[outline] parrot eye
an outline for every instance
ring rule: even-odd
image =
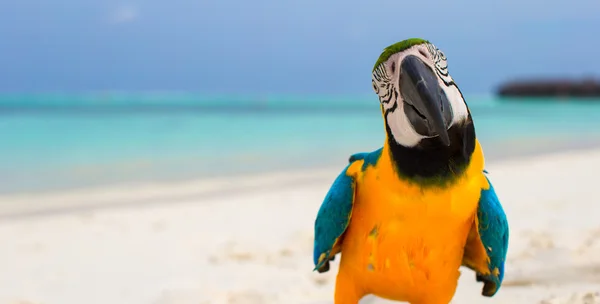
[[[428,58],[429,58],[427,52],[426,53],[423,49],[419,49],[419,52],[423,57]]]
[[[391,68],[391,72],[394,73],[396,69],[396,62],[392,62]]]

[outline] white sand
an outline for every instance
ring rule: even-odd
[[[0,303],[89,304],[291,303],[332,303],[333,287],[338,259],[329,274],[312,273],[312,231],[315,214],[333,178],[343,166],[342,161],[339,168],[317,172],[300,172],[292,176],[275,174],[256,180],[240,179],[170,185],[136,186],[79,191],[67,194],[0,197]],[[481,285],[475,282],[473,272],[464,268],[454,303],[600,303],[600,257],[600,200],[598,194],[600,184],[596,174],[600,169],[600,149],[488,164],[490,175],[508,215],[511,226],[510,248],[504,286],[495,298],[490,299],[479,296]],[[389,303],[375,298],[366,298],[362,303]]]

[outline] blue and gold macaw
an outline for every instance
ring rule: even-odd
[[[338,252],[341,256],[334,297],[336,304],[357,304],[364,295],[373,294],[384,298],[416,304],[446,304],[450,302],[456,290],[460,266],[466,266],[476,272],[476,280],[483,283],[482,295],[492,297],[501,288],[508,245],[509,229],[506,216],[484,168],[484,155],[476,135],[471,114],[461,92],[448,72],[446,56],[427,40],[413,38],[391,45],[384,50],[375,64],[372,75],[373,88],[378,95],[385,125],[386,137],[383,147],[373,152],[352,155],[347,166],[335,180],[319,209],[315,223],[314,258],[315,270],[325,272]]]

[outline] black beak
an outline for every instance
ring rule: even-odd
[[[419,57],[412,55],[408,55],[401,61],[399,86],[401,95],[405,103],[404,111],[416,132],[424,136],[438,136],[444,145],[449,146],[450,140],[447,131],[452,121],[452,113],[449,102],[445,93],[440,86],[436,74]]]

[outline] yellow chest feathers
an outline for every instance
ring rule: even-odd
[[[354,216],[365,217],[382,220],[396,220],[416,225],[431,224],[435,225],[437,221],[448,224],[448,220],[460,222],[469,220],[476,211],[481,189],[487,188],[487,181],[483,173],[484,161],[480,145],[477,143],[470,163],[461,177],[453,183],[443,188],[431,187],[427,188],[399,179],[396,172],[392,167],[388,152],[384,150],[377,165],[368,167],[363,171],[362,161],[354,163],[349,169],[349,174],[355,175],[357,184],[354,211]]]
[[[458,274],[467,237],[474,222],[481,190],[488,185],[483,172],[483,158],[477,144],[473,159],[462,177],[452,184],[444,188],[423,188],[399,179],[390,166],[379,165],[385,163],[386,151],[384,150],[378,165],[362,169],[362,161],[357,162],[350,167],[348,173],[355,174],[357,184],[353,212],[342,246],[342,268],[358,277],[372,278],[363,282],[366,288],[391,297],[400,297],[410,293],[410,289],[419,286],[437,286],[443,289],[453,290]]]
[[[382,243],[387,239],[396,245],[424,242],[443,247],[455,247],[450,243],[455,243],[459,248],[466,239],[476,214],[480,193],[486,182],[482,172],[470,175],[468,173],[454,184],[443,189],[423,189],[405,182],[401,182],[396,178],[385,176],[386,172],[375,167],[366,170],[358,180],[355,200],[349,234],[358,233],[362,236],[356,239],[362,239],[371,232],[378,234],[378,238]]]

